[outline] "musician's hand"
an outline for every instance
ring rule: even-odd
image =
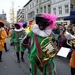
[[[46,60],[42,60],[43,65],[44,64],[48,63],[49,59],[47,58]]]

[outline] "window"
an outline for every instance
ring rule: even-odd
[[[38,0],[36,1],[38,4]]]
[[[46,6],[44,6],[44,13],[46,13]]]
[[[38,13],[38,9],[37,8],[36,13]]]
[[[50,13],[50,5],[48,5],[48,13]]]
[[[34,3],[32,3],[32,7],[34,7]]]
[[[41,4],[43,1],[44,0],[40,0]]]
[[[59,10],[59,14],[62,14],[62,7],[60,5]]]
[[[22,14],[24,14],[25,10],[23,8],[22,10]]]
[[[53,11],[56,15],[56,8],[53,8]]]
[[[53,0],[53,2],[56,2],[56,0]]]
[[[26,10],[27,12],[27,8],[26,6]]]
[[[28,19],[31,19],[34,15],[34,11],[33,11],[29,13],[28,14]]]
[[[23,18],[24,18],[24,15],[20,16]]]
[[[69,6],[67,5],[65,5],[65,13],[69,13]]]
[[[38,0],[36,0],[36,6],[38,4]]]
[[[31,4],[30,7],[31,9]]]
[[[48,0],[44,0],[46,1]]]
[[[42,6],[40,9],[41,13],[43,12]]]
[[[27,10],[28,12],[28,8],[27,6]]]

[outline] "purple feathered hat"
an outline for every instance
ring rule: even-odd
[[[36,24],[37,24],[41,21],[43,21],[44,23],[44,21],[48,23],[48,27],[49,25],[50,29],[53,29],[54,28],[57,17],[57,15],[53,14],[52,12],[52,14],[40,13],[41,14],[37,14],[36,17]],[[46,25],[47,25],[47,24],[46,23]]]
[[[15,31],[19,31],[23,30],[23,23],[21,22],[17,22],[19,23],[15,23],[15,26],[17,26],[17,25],[21,27],[18,29],[15,28]]]
[[[23,23],[21,22],[16,23],[20,26],[21,29],[23,27]]]

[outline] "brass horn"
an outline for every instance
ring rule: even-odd
[[[71,37],[71,39],[67,39],[67,38],[66,36],[67,42],[67,44],[73,48],[75,49],[75,35],[73,35],[70,33],[66,31],[65,34],[65,36],[69,35],[67,36]]]
[[[46,38],[42,41],[40,45],[41,47],[41,51],[44,57],[40,58],[37,56],[35,56],[35,60],[38,67],[41,71],[42,72],[43,72],[43,68],[45,63],[51,58],[55,56],[58,50],[57,45],[56,47],[55,42],[54,44],[51,37],[48,37]]]

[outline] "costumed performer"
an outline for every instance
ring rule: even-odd
[[[36,20],[36,24],[33,25],[32,29],[28,34],[27,36],[30,36],[28,37],[27,38],[31,37],[30,38],[31,43],[27,45],[31,46],[30,47],[30,49],[28,59],[30,62],[30,75],[56,75],[56,70],[54,61],[54,57],[51,58],[46,61],[43,61],[43,60],[46,56],[42,53],[41,46],[41,42],[48,37],[51,37],[53,39],[55,37],[52,31],[53,27],[54,28],[57,17],[55,14],[49,14],[41,13],[36,15],[36,19],[34,20]],[[45,42],[46,45],[48,41],[49,43],[49,39],[48,38]],[[23,42],[25,40],[22,40],[22,44]],[[20,44],[20,46],[24,46],[21,44]],[[20,47],[22,48],[24,47]],[[42,57],[42,61],[41,59]],[[50,48],[51,50],[51,47]],[[52,48],[53,50],[53,47]]]
[[[5,38],[7,37],[5,29],[3,27],[5,23],[3,22],[5,21],[0,20],[0,62],[2,62],[2,52],[4,48]]]
[[[20,23],[13,24],[15,25],[15,29],[13,31],[11,35],[11,39],[14,43],[14,48],[16,52],[17,60],[18,63],[20,63],[19,50],[20,52],[20,43],[22,39],[26,34],[24,29],[23,28],[23,23],[19,22]],[[21,59],[24,63],[24,57],[23,59],[24,54],[24,51],[21,51]]]

